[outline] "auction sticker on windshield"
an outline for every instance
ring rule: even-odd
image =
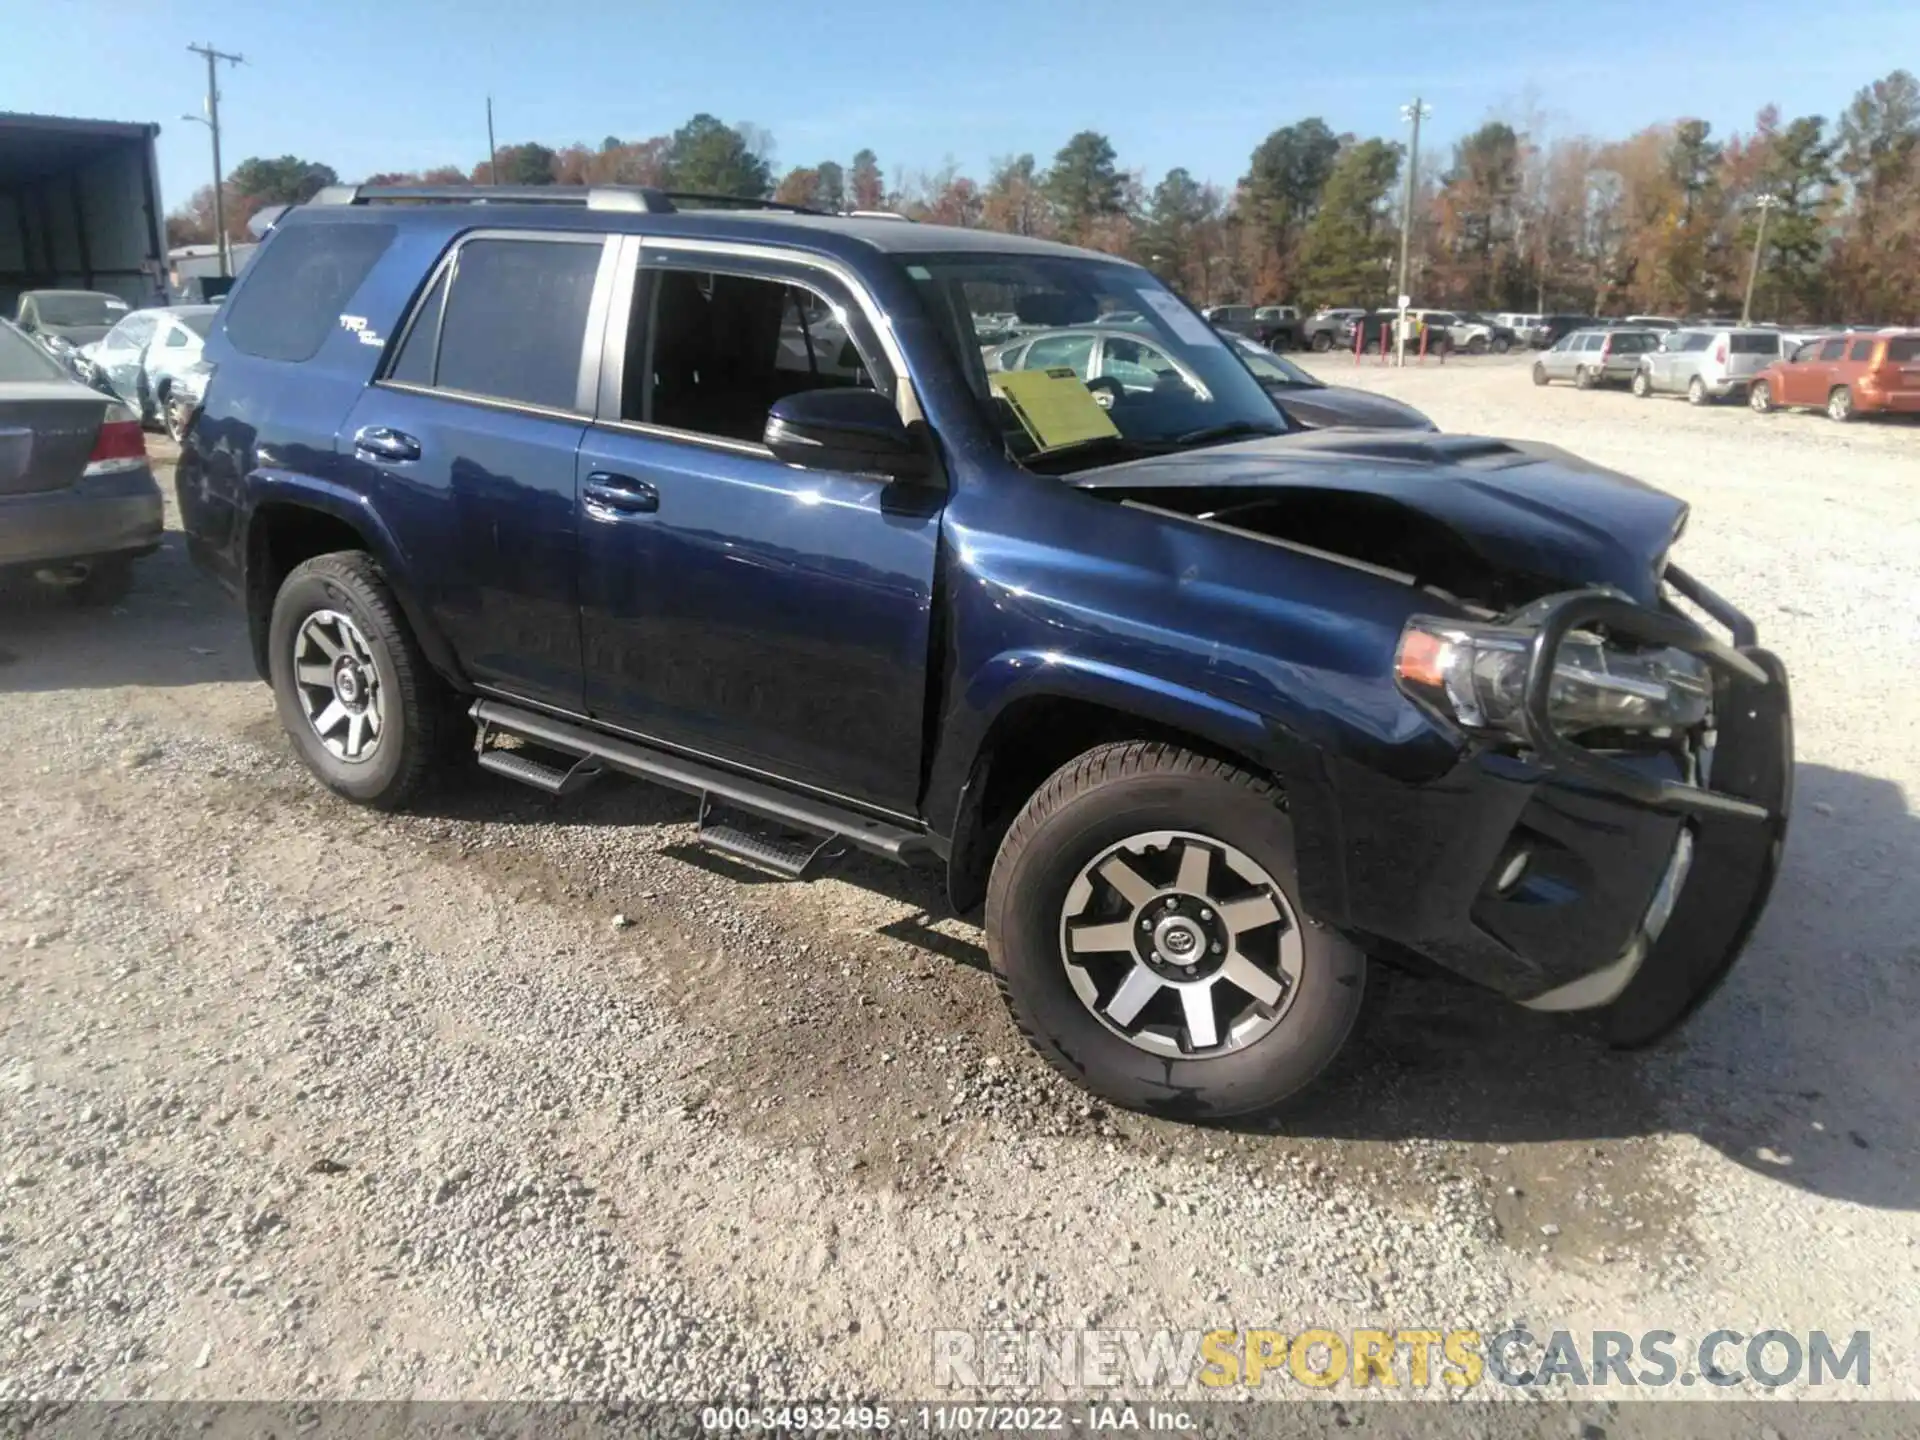
[[[1118,428],[1071,367],[996,373],[991,377],[994,391],[1005,398],[1040,450],[1049,450],[1118,434]]]
[[[1154,310],[1172,329],[1177,337],[1190,344],[1219,346],[1223,343],[1217,333],[1173,295],[1163,290],[1142,288],[1138,292],[1144,302]]]

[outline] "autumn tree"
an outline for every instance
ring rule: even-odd
[[[852,209],[877,210],[885,208],[886,192],[885,183],[876,154],[871,149],[862,149],[855,154],[847,180]]]
[[[1051,220],[1035,157],[1031,153],[995,159],[983,197],[983,224],[988,228],[1026,236],[1052,234]]]
[[[820,175],[818,170],[810,167],[796,167],[785,174],[775,188],[772,198],[779,203],[814,208],[819,206]]]
[[[1837,125],[1835,163],[1851,190],[1851,206],[1836,246],[1835,281],[1838,302],[1845,314],[1911,318],[1920,317],[1920,83],[1906,70],[1896,70],[1858,91]]]

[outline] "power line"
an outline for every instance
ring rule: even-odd
[[[242,56],[219,51],[211,45],[188,45],[189,51],[203,56],[207,64],[206,122],[211,133],[213,176],[213,205],[219,268],[221,276],[230,276],[232,272],[229,245],[224,216],[223,179],[220,142],[219,95],[217,80],[217,62],[224,60],[231,64],[245,63]]]
[[[1780,195],[1767,193],[1757,197],[1751,205],[1761,212],[1743,303],[1741,322],[1743,326],[1750,323],[1753,298],[1763,253],[1768,219],[1774,209],[1786,203]]]

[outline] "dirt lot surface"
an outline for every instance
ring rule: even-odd
[[[1650,1055],[1614,1056],[1552,1022],[1434,981],[1398,981],[1361,1053],[1282,1121],[1238,1131],[1164,1125],[1093,1105],[1027,1054],[994,995],[977,932],[947,916],[932,880],[857,863],[811,887],[763,882],[693,848],[690,804],[635,785],[554,801],[475,771],[418,815],[386,819],[322,797],[291,758],[228,602],[189,567],[176,532],[117,610],[88,615],[13,596],[0,620],[0,1072],[0,1396],[934,1396],[933,1331],[1333,1327],[1714,1331],[1872,1331],[1871,1394],[1920,1396],[1920,886],[1920,665],[1920,430],[1531,387],[1518,357],[1396,372],[1315,357],[1324,375],[1401,395],[1449,429],[1544,439],[1681,493],[1695,509],[1679,558],[1752,614],[1794,673],[1801,768],[1791,852],[1771,910],[1735,977],[1682,1037]]]

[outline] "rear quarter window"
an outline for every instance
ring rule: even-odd
[[[1730,340],[1730,351],[1735,354],[1750,355],[1777,355],[1779,350],[1779,337],[1771,335],[1733,334]]]
[[[249,266],[245,281],[227,303],[226,336],[238,351],[260,358],[292,362],[311,360],[337,325],[357,289],[396,235],[394,226],[356,223],[318,223],[287,227],[272,237]]]
[[[1920,360],[1920,337],[1902,337],[1888,340],[1884,357],[1888,363],[1903,364]]]

